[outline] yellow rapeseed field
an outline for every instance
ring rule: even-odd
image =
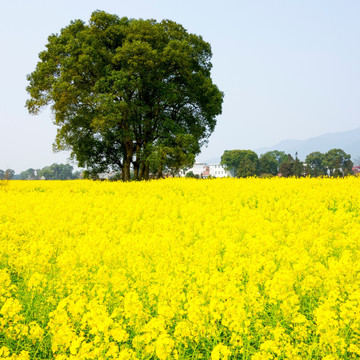
[[[127,359],[254,359],[359,359],[360,350],[360,178],[349,177],[344,179],[225,179],[209,180],[173,179],[145,182],[118,183],[86,181],[12,181],[0,184],[0,359]]]

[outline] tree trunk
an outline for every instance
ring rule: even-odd
[[[134,180],[138,180],[139,178],[139,165],[137,161],[135,161],[134,163],[133,161],[134,175]]]
[[[123,176],[122,175],[123,181],[130,181],[130,162],[126,160],[125,162],[124,160]]]
[[[141,162],[139,175],[139,179],[142,180],[144,178],[145,168],[145,163],[143,162]]]
[[[139,175],[140,165],[140,154],[141,146],[138,142],[136,145],[135,154],[135,161],[133,162],[134,172],[134,178],[135,180],[139,180],[140,179]]]
[[[150,164],[146,163],[148,164],[145,164],[144,179],[147,180],[149,179],[149,172]]]
[[[129,181],[131,180],[130,173],[130,166],[132,162],[133,152],[132,145],[132,141],[126,143],[126,153],[123,166],[123,177],[122,175],[123,181]]]
[[[158,169],[157,179],[158,178],[159,179],[163,177],[163,170],[162,172],[163,168],[161,164]]]

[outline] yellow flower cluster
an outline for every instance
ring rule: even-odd
[[[125,360],[146,359],[250,359],[359,359],[360,352],[360,178],[349,177],[342,179],[254,179],[219,179],[213,180],[173,179],[145,182],[119,183],[85,181],[11,181],[0,188],[0,359],[121,359]]]

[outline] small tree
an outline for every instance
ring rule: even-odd
[[[6,180],[10,180],[14,179],[15,175],[15,171],[12,169],[6,169],[4,175],[4,179]]]
[[[288,154],[286,160],[282,162],[279,168],[279,171],[283,177],[289,177],[294,175],[293,169],[294,161],[293,157],[289,154]]]
[[[259,159],[259,163],[260,171],[261,174],[270,174],[275,175],[278,173],[279,165],[280,165],[275,154],[272,152],[268,152],[266,153],[261,155]]]
[[[259,162],[257,154],[251,150],[225,150],[221,158],[221,164],[226,170],[231,172],[235,177],[242,177],[258,175],[259,166]]]
[[[352,170],[353,164],[351,160],[351,155],[347,154],[341,149],[330,149],[324,156],[324,164],[327,169],[327,173],[331,176],[345,176],[351,174]]]
[[[20,179],[23,180],[34,180],[38,178],[37,174],[38,174],[36,170],[32,168],[30,168],[25,171],[22,171],[20,174]]]
[[[316,151],[318,152],[313,152],[307,155],[305,159],[305,163],[306,163],[309,174],[314,177],[321,176],[326,174],[326,168],[324,164],[324,158],[325,158],[323,153]]]
[[[271,150],[273,151],[269,151],[264,154],[260,156],[259,162],[260,166],[260,172],[262,173],[276,175],[279,173],[279,170],[281,163],[287,159],[287,154],[283,151],[275,150]]]
[[[296,155],[295,159],[293,163],[292,172],[293,172],[293,176],[298,177],[303,177],[304,175],[304,166],[302,162],[298,159],[297,152]]]

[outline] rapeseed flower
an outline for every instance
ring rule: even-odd
[[[360,299],[360,242],[360,178],[349,177],[342,179],[254,179],[220,179],[205,181],[182,179],[127,183],[80,181],[10,181],[0,193],[0,359],[110,359],[139,360],[149,358],[164,359],[304,359],[355,359],[359,357]]]

